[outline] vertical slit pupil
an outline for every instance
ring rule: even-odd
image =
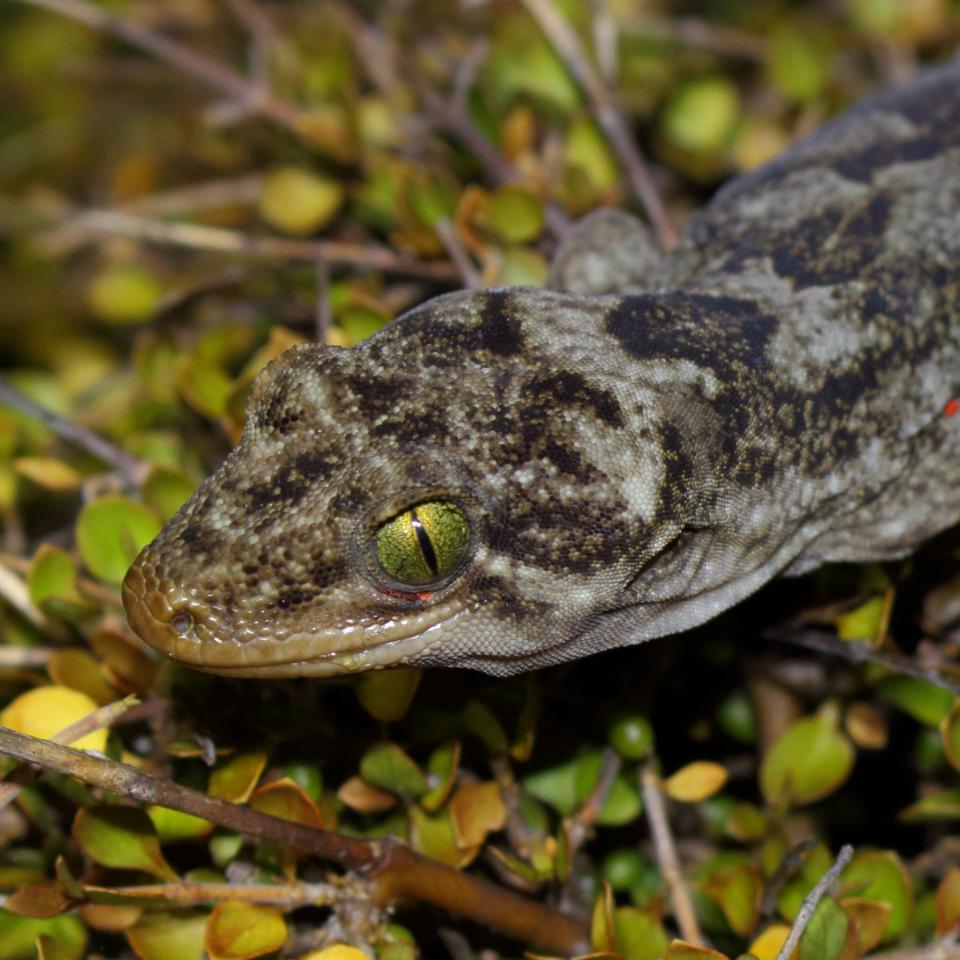
[[[439,573],[439,567],[435,551],[429,535],[415,509],[411,511],[411,521],[422,553],[425,561],[432,574],[436,577]]]

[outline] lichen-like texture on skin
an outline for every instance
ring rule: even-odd
[[[960,415],[953,415],[960,395],[960,65],[953,63],[861,104],[761,169],[735,180],[695,219],[677,251],[659,260],[640,248],[642,231],[619,220],[644,269],[626,270],[615,215],[593,218],[568,245],[553,279],[570,292],[515,288],[445,295],[408,313],[354,349],[305,346],[281,355],[256,382],[241,443],[134,564],[124,584],[124,601],[135,631],[164,654],[200,668],[240,676],[324,675],[400,664],[469,666],[502,675],[676,632],[710,619],[781,571],[803,572],[825,561],[897,557],[960,518]],[[394,583],[377,564],[377,529],[412,506],[435,501],[455,504],[470,521],[469,547],[457,569],[425,586]],[[622,282],[611,285],[603,244]]]

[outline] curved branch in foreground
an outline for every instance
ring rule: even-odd
[[[376,842],[350,838],[269,815],[213,797],[133,767],[0,727],[0,753],[71,776],[137,802],[155,804],[197,816],[233,831],[295,847],[359,873],[369,880],[373,899],[383,904],[409,900],[429,903],[526,942],[570,955],[584,949],[587,934],[582,924],[545,905],[423,857],[396,841]]]

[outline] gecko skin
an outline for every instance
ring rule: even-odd
[[[567,291],[512,288],[450,294],[425,303],[350,350],[303,345],[276,359],[254,385],[242,441],[134,564],[124,583],[124,601],[133,629],[159,652],[195,667],[234,676],[318,676],[397,665],[466,666],[504,675],[680,631],[709,620],[781,572],[800,573],[826,562],[896,558],[960,518],[960,129],[960,63],[950,63],[860,104],[769,164],[730,183],[692,223],[678,250],[660,259],[652,254],[641,227],[612,212],[590,219],[561,251],[553,281]]]

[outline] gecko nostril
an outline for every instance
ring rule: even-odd
[[[191,631],[194,625],[194,618],[188,611],[179,611],[173,617],[170,622],[172,629],[177,633],[183,635]]]

